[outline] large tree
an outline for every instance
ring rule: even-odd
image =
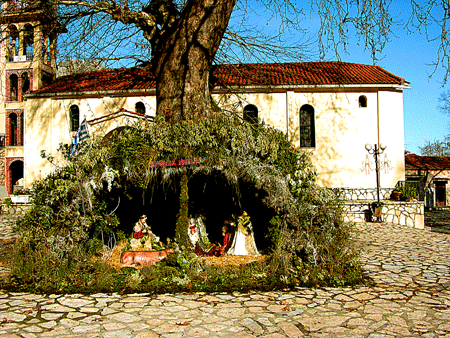
[[[60,36],[59,46],[60,56],[69,59],[95,59],[107,65],[107,61],[134,60],[139,64],[149,66],[156,76],[158,113],[166,115],[171,122],[205,116],[211,112],[209,93],[209,71],[214,62],[228,62],[280,60],[305,60],[329,57],[331,51],[333,58],[346,52],[348,40],[355,36],[360,37],[363,44],[376,61],[388,41],[395,36],[395,27],[402,27],[411,31],[423,31],[430,40],[440,40],[435,65],[449,70],[449,40],[447,36],[447,24],[449,17],[448,1],[422,0],[413,0],[402,2],[401,7],[389,0],[313,0],[306,3],[295,0],[36,0],[50,5],[49,8],[57,8],[58,22],[67,28],[67,33]],[[408,11],[409,20],[402,22],[396,18]]]

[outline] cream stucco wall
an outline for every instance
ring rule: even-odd
[[[288,91],[276,93],[244,93],[240,95],[216,95],[216,100],[224,105],[237,108],[240,112],[246,104],[253,104],[258,107],[260,118],[284,132],[288,131],[288,137],[296,146],[300,147],[299,112],[302,106],[306,104],[310,105],[314,108],[315,116],[315,127],[316,147],[302,149],[311,152],[311,157],[318,173],[318,184],[327,187],[372,188],[376,185],[376,179],[374,159],[365,149],[365,144],[378,144],[383,143],[388,146],[381,156],[381,162],[388,161],[384,170],[380,171],[380,187],[394,187],[399,180],[404,180],[404,143],[403,120],[403,95],[402,90],[389,89],[376,89],[372,88],[358,91],[354,89],[346,91],[339,87],[333,91],[318,90],[314,91]],[[367,99],[367,108],[359,107],[359,98],[363,94]],[[368,158],[369,165],[364,164]]]
[[[146,107],[146,115],[155,116],[156,96],[133,96],[131,97],[76,98],[64,98],[60,99],[48,98],[28,98],[26,102],[26,112],[24,120],[24,131],[25,135],[24,142],[24,183],[28,188],[35,179],[43,178],[53,170],[53,166],[45,159],[41,158],[41,151],[45,150],[45,154],[55,156],[57,161],[62,161],[58,149],[61,143],[71,144],[75,132],[70,132],[70,125],[69,110],[71,105],[78,104],[80,115],[80,122],[85,118],[89,121],[108,115],[116,113],[122,109],[134,111],[135,102],[143,102]],[[125,124],[124,118],[109,120],[100,126],[96,124],[93,128],[98,136],[104,136],[112,130]]]
[[[283,90],[268,92],[259,92],[255,90],[238,94],[214,93],[213,97],[220,106],[227,110],[242,112],[247,103],[258,107],[259,118],[284,132],[295,145],[299,147],[299,110],[305,104],[311,105],[315,112],[315,124],[316,144],[315,148],[302,148],[311,153],[313,163],[318,171],[318,184],[328,187],[373,188],[376,181],[373,156],[368,154],[364,146],[368,143],[372,145],[382,143],[388,146],[381,158],[383,163],[385,156],[389,163],[389,169],[381,171],[380,178],[381,187],[394,187],[397,181],[405,179],[404,170],[403,95],[401,89],[368,88],[358,91],[353,88],[347,91],[339,88],[331,90]],[[40,157],[41,149],[55,156],[60,143],[71,143],[74,134],[69,131],[69,109],[72,104],[78,104],[80,111],[80,122],[85,117],[90,120],[118,112],[122,108],[133,112],[136,101],[145,102],[147,115],[155,116],[156,98],[154,94],[146,96],[112,97],[75,99],[71,98],[50,98],[28,97],[25,121],[25,183],[28,187],[33,180],[47,175],[52,169],[51,165]],[[95,126],[96,134],[102,136],[125,123],[123,119],[114,119]],[[367,98],[367,108],[359,108],[359,98],[362,94]]]

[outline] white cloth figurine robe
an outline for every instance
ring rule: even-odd
[[[233,242],[230,248],[227,253],[227,255],[243,255],[258,256],[260,255],[258,251],[255,243],[253,230],[251,222],[249,217],[245,211],[244,211],[243,215],[238,218],[238,224],[234,236]]]

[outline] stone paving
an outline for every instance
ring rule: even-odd
[[[372,337],[450,337],[450,235],[432,232],[429,228],[421,230],[385,224],[358,224],[355,239],[361,250],[361,261],[367,273],[374,281],[374,286],[314,289],[301,288],[291,291],[206,294],[202,293],[153,295],[141,294],[130,295],[108,294],[76,295],[40,295],[25,293],[0,293],[0,337],[112,337],[243,337]]]
[[[425,211],[425,225],[431,227],[432,231],[445,233],[450,234],[450,209],[445,209],[443,210],[437,210]]]

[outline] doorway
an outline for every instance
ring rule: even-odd
[[[447,182],[445,181],[435,181],[434,183],[435,187],[436,197],[436,206],[446,206],[446,186]]]

